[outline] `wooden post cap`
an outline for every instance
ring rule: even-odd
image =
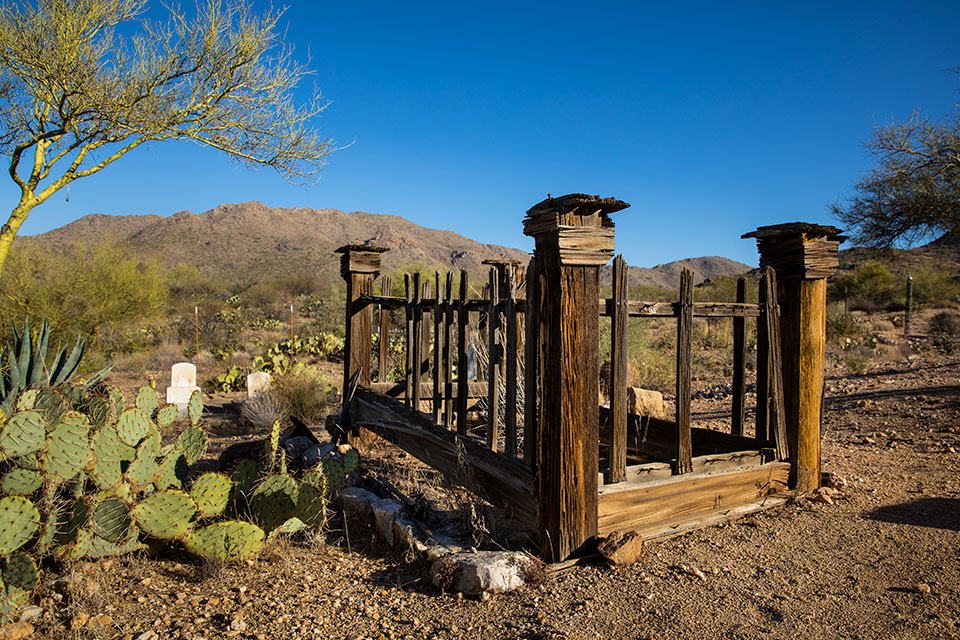
[[[741,238],[755,238],[757,242],[761,268],[769,266],[775,269],[778,278],[811,279],[820,279],[828,277],[839,264],[838,247],[846,238],[837,227],[798,222],[759,227],[756,231],[742,235]]]
[[[555,198],[549,197],[527,210],[524,222],[524,234],[533,237],[552,235],[557,237],[561,264],[572,266],[601,266],[606,264],[614,253],[614,224],[609,214],[628,208],[630,204],[613,198],[604,198],[582,194],[570,194]]]
[[[341,254],[341,275],[345,277],[351,273],[366,273],[379,274],[381,259],[381,254],[389,250],[388,248],[364,245],[345,245],[336,249],[335,253]]]

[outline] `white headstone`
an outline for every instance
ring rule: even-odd
[[[166,402],[170,404],[176,404],[178,408],[178,416],[182,418],[186,416],[188,403],[193,392],[201,390],[196,384],[197,373],[195,364],[182,362],[173,365],[171,372],[171,385],[166,390]]]
[[[195,364],[185,362],[181,362],[173,365],[171,372],[171,386],[180,387],[196,387],[197,372]]]
[[[267,372],[256,372],[248,374],[246,379],[247,383],[248,398],[253,398],[270,390],[271,375]]]

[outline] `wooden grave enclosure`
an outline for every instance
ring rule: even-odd
[[[423,278],[417,273],[404,275],[403,296],[392,295],[390,277],[380,277],[379,295],[374,292],[383,249],[364,245],[341,247],[341,273],[347,282],[345,382],[359,371],[359,384],[349,407],[352,436],[358,438],[369,429],[501,508],[535,533],[542,557],[555,562],[585,550],[595,539],[620,530],[635,530],[650,539],[732,518],[782,501],[787,487],[808,491],[819,486],[820,425],[822,404],[825,277],[835,264],[839,233],[835,228],[797,223],[762,228],[743,237],[757,237],[763,270],[757,305],[746,302],[746,280],[738,282],[737,302],[694,302],[692,272],[681,273],[679,300],[668,303],[628,300],[626,264],[621,255],[613,260],[611,298],[600,298],[599,271],[613,257],[614,225],[609,215],[630,206],[616,199],[575,194],[545,200],[528,211],[523,228],[537,243],[527,267],[515,261],[494,261],[482,284],[465,272]],[[627,413],[627,318],[668,318],[677,323],[675,420],[665,420]],[[692,336],[694,318],[732,318],[733,327],[733,389],[729,432],[695,427],[691,424]],[[746,428],[746,318],[757,319],[757,407],[750,435]],[[609,408],[598,403],[600,322],[610,322],[611,383]],[[402,377],[389,379],[391,333],[402,336]],[[470,351],[487,354],[469,380]],[[378,340],[372,340],[376,310]]]

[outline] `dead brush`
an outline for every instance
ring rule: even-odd
[[[249,425],[253,431],[268,431],[276,421],[285,424],[290,414],[290,404],[268,391],[243,401],[241,409],[241,419],[244,424]]]

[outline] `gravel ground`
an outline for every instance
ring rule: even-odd
[[[472,600],[438,592],[415,558],[393,555],[378,547],[367,530],[340,526],[314,539],[283,541],[242,566],[199,564],[187,557],[134,557],[50,569],[31,612],[35,638],[250,638],[275,640],[290,638],[533,638],[554,639],[607,638],[954,638],[960,630],[960,359],[939,357],[912,358],[843,377],[829,375],[823,451],[824,469],[832,474],[841,493],[817,500],[802,499],[731,523],[646,545],[642,559],[633,567],[579,566],[510,594]],[[704,416],[724,409],[727,400],[701,398],[693,410]],[[237,435],[223,430],[221,446]],[[0,639],[12,636],[14,629],[0,630]]]

